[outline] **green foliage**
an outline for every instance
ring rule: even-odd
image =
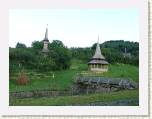
[[[26,48],[26,45],[22,43],[17,42],[19,43],[16,44],[16,48]]]
[[[110,63],[119,63],[132,64],[138,66],[139,64],[139,43],[135,42],[132,42],[120,40],[118,41],[107,41],[102,44],[100,44],[102,54],[105,56],[106,60]],[[94,44],[93,44],[91,48],[72,48],[70,49],[72,53],[72,57],[75,58],[80,59],[86,61],[87,61],[91,58],[92,58],[93,55],[95,51],[96,47],[96,43]],[[126,53],[125,51],[126,48]]]
[[[36,70],[25,70],[26,74],[28,77],[31,83],[26,86],[17,86],[15,82],[17,78],[20,74],[20,71],[16,71],[11,73],[10,76],[10,83],[9,87],[11,92],[18,91],[25,91],[34,90],[47,89],[51,89],[62,90],[68,88],[70,88],[73,82],[75,75],[79,73],[83,70],[87,70],[87,64],[85,64],[79,60],[72,60],[72,64],[71,67],[78,67],[75,69],[71,68],[69,69],[58,71],[50,71],[40,72],[35,69]],[[54,73],[54,77],[53,79],[53,75]]]
[[[93,72],[89,71],[85,71],[81,73],[82,75],[89,76],[99,76],[103,77],[116,78],[126,78],[134,81],[138,83],[139,79],[139,71],[138,67],[132,65],[126,64],[122,64],[116,63],[118,64],[110,64],[108,68],[108,72],[100,73]]]
[[[37,71],[45,72],[46,71],[54,70],[55,69],[54,66],[55,68],[55,63],[53,59],[50,58],[52,57],[43,57],[43,55],[39,55],[37,62],[35,64]]]
[[[65,47],[63,43],[62,42],[62,41],[57,40],[53,40],[51,44],[50,43],[49,48],[54,49],[58,48],[62,48]]]
[[[43,46],[43,42],[41,41],[42,42],[38,41],[34,41],[33,43],[32,41],[32,48],[33,48],[37,50],[42,50]]]
[[[128,64],[132,64],[138,66],[139,64],[139,43],[137,42],[132,42],[120,40],[116,41],[109,41],[105,42],[99,46],[101,46],[101,50],[103,47],[103,49],[107,49],[111,50],[111,52],[114,56],[110,58],[116,57],[114,58],[116,58],[115,62],[114,60],[111,62],[109,63],[116,63],[116,62]],[[109,55],[109,53],[105,52],[104,53],[106,56]],[[110,57],[108,56],[108,61]],[[125,50],[126,48],[126,52],[125,54]]]
[[[28,70],[27,69],[26,74],[28,77],[30,81],[31,82],[27,85],[26,86],[22,86],[16,85],[16,82],[15,82],[17,78],[20,73],[16,72],[16,73],[14,72],[10,77],[10,82],[9,89],[10,87],[10,92],[19,91],[26,91],[39,90],[43,90],[47,89],[54,90],[52,89],[58,90],[69,89],[71,86],[73,82],[73,79],[74,75],[78,73],[80,71],[74,70],[65,70],[50,72],[40,72],[42,73],[35,71]],[[53,79],[53,75],[54,73],[54,77]]]
[[[70,63],[71,59],[71,53],[68,48],[65,47],[61,41],[57,40],[53,40],[53,41],[49,46],[49,47],[52,52],[51,51],[52,57],[54,60],[56,64],[56,67],[55,68],[60,70],[61,69],[66,69],[70,67],[71,61]]]
[[[88,61],[92,56],[94,52],[92,52],[94,51],[90,49],[92,48],[70,48],[71,54],[72,52],[72,57],[78,59],[85,61]]]
[[[30,105],[28,106],[50,106],[48,105],[56,106],[73,105],[83,105],[96,102],[109,102],[121,100],[138,100],[139,98],[139,91],[137,90],[133,90],[131,91],[122,91],[109,93],[101,94],[91,94],[87,95],[73,96],[64,96],[49,98],[44,97],[42,98],[38,98],[22,99],[14,99],[10,101],[10,105],[26,106]],[[138,106],[135,104],[131,104],[132,106],[134,105]]]
[[[87,62],[88,62],[93,55],[95,51],[96,44],[95,44],[90,48],[73,48],[67,49],[69,48],[65,47],[62,41],[57,40],[53,40],[49,45],[49,53],[47,53],[47,57],[46,58],[42,52],[41,53],[43,46],[43,41],[36,41],[32,42],[32,47],[27,49],[25,45],[21,43],[17,43],[16,48],[10,48],[10,55],[9,53],[10,61],[10,72],[13,69],[21,68],[25,67],[24,68],[36,69],[41,71],[58,70],[66,69],[70,68],[71,62],[71,58],[74,58],[82,60],[86,63]],[[100,45],[102,53],[110,64],[117,63],[123,63],[128,64],[139,65],[139,44],[136,42],[132,42],[120,40],[121,41],[107,41]],[[127,54],[128,52],[129,56],[125,56],[124,51],[125,47],[127,50]]]
[[[9,49],[10,51],[9,55],[10,63],[10,71],[15,70],[20,68],[35,69],[39,71],[43,71],[57,70],[66,69],[70,67],[71,54],[68,48],[66,48],[62,42],[58,40],[54,40],[53,42],[49,44],[49,48],[50,52],[49,52],[46,54],[45,54],[41,52],[43,47],[43,42],[35,41],[32,43],[32,47],[30,48],[11,48]],[[19,44],[17,44],[18,47],[21,45]]]
[[[88,70],[88,66],[86,62],[82,60],[74,59],[71,60],[71,65],[70,69],[81,71],[85,71]]]
[[[24,44],[18,43],[15,48],[9,48],[9,71],[10,69],[9,76],[10,77],[9,86],[10,92],[19,91],[44,90],[47,89],[52,89],[61,90],[68,89],[72,86],[74,78],[77,74],[81,73],[86,71],[88,67],[86,62],[93,56],[95,49],[95,45],[92,46],[92,48],[72,48],[68,49],[60,40],[55,40],[51,43],[49,43],[49,53],[45,54],[41,53],[43,46],[43,42],[34,41],[31,48],[27,48]],[[99,74],[98,75],[106,77],[129,78],[137,82],[139,81],[139,70],[137,66],[126,65],[129,64],[138,65],[139,61],[139,44],[137,43],[121,41],[109,41],[101,44],[101,50],[103,54],[106,58],[110,64],[109,67],[109,71],[105,73]],[[57,100],[53,102],[54,98],[48,98],[44,101],[44,105],[52,105],[71,104],[75,104],[79,102],[83,104],[90,101],[102,101],[101,96],[107,101],[108,99],[120,99],[119,94],[115,97],[105,97],[103,95],[88,96],[84,97],[78,96],[78,98],[72,97],[62,97]],[[16,85],[16,80],[20,73],[21,69],[25,69],[26,75],[28,76],[30,83],[25,86],[23,85]],[[38,100],[34,103],[32,98],[30,102],[23,100],[21,101],[15,100],[15,105],[29,104],[34,105],[39,105],[42,100]],[[127,53],[131,53],[131,57],[124,56],[124,49],[127,48]],[[95,97],[101,97],[98,99]],[[128,93],[125,95],[128,96]],[[54,79],[53,77],[54,74]],[[22,102],[24,103],[19,103]]]
[[[17,69],[15,68],[31,67],[33,63],[34,62],[36,61],[36,57],[35,57],[32,49],[28,48],[10,48],[9,51],[9,62],[10,60],[9,64],[10,70]]]
[[[106,48],[112,48],[117,50],[121,52],[125,52],[125,47],[127,51],[128,52],[132,54],[137,54],[135,52],[139,51],[139,43],[137,42],[133,42],[120,40],[114,41],[110,40],[112,41],[107,41],[102,44],[101,45],[102,49],[103,47]]]
[[[125,64],[118,64],[110,65],[109,67],[109,71],[105,73],[95,74],[92,73],[92,72],[87,71],[87,64],[80,60],[74,59],[73,58],[72,63],[70,69],[63,70],[59,71],[52,71],[38,72],[34,70],[25,70],[26,74],[28,77],[30,81],[30,83],[26,86],[17,86],[15,82],[15,81],[20,73],[18,72],[20,71],[13,72],[10,77],[10,83],[9,87],[11,92],[18,91],[24,91],[35,90],[48,89],[52,89],[61,90],[68,89],[72,86],[74,79],[77,74],[85,72],[86,74],[87,72],[90,74],[88,75],[97,76],[121,78],[128,78],[138,83],[139,79],[139,72],[138,67]],[[54,77],[53,79],[53,75],[54,73]]]
[[[108,77],[123,78],[127,78],[132,80],[136,82],[139,82],[139,71],[138,67],[132,65],[126,64],[114,64],[109,66],[109,71],[104,73],[103,72],[103,76]]]
[[[123,61],[122,62],[123,56],[118,50],[110,48],[102,48],[101,50],[103,55],[105,56],[107,61],[110,63],[114,63],[118,62],[122,63]]]

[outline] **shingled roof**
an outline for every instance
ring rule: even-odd
[[[99,40],[98,40],[95,53],[93,57],[91,58],[94,59],[105,59],[105,58],[101,53],[99,42]]]
[[[87,63],[90,64],[109,64],[107,61],[103,60],[93,60],[95,59],[91,60],[91,61]]]
[[[99,40],[99,35],[98,37],[98,41],[96,46],[96,50],[94,56],[92,57],[90,62],[87,63],[89,64],[109,64],[105,59],[105,58],[102,54],[100,49]]]

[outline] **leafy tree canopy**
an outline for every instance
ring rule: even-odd
[[[43,46],[43,42],[41,41],[36,41],[32,42],[32,48],[39,50],[42,50]]]
[[[16,44],[16,48],[26,48],[26,45],[22,43],[17,42],[19,43]]]

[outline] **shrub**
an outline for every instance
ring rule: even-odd
[[[29,82],[29,80],[26,74],[22,71],[18,78],[17,77],[16,83],[19,85],[27,85]]]

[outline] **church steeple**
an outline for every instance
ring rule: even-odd
[[[98,37],[98,42],[97,42],[95,54],[94,53],[93,59],[105,59],[105,58],[101,53],[99,41],[99,34]]]
[[[46,53],[44,52],[49,52],[48,46],[49,42],[48,37],[48,23],[47,25],[45,35],[45,37],[43,41],[44,44],[43,45],[42,53],[43,52]]]
[[[44,41],[49,41],[48,38],[48,23],[47,25],[45,35]]]

